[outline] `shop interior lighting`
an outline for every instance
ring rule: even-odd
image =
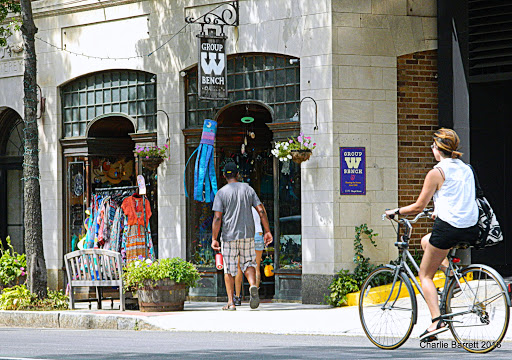
[[[241,120],[241,122],[246,123],[246,124],[254,122],[254,118],[253,117],[245,116],[247,117],[242,117]]]

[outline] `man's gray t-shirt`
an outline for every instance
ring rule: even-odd
[[[222,228],[221,241],[230,241],[247,238],[253,238],[255,233],[255,227],[251,207],[256,207],[261,203],[254,189],[245,183],[237,182],[225,184],[217,193],[214,200],[212,210],[223,213],[222,220]]]

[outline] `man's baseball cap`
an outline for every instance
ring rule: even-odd
[[[224,167],[223,171],[225,174],[238,173],[238,167],[235,162],[229,161],[231,162],[226,163]]]

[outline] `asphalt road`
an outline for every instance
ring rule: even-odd
[[[482,355],[471,354],[462,349],[451,348],[451,341],[445,341],[447,349],[429,349],[421,348],[418,339],[409,339],[407,343],[398,350],[390,351],[381,350],[375,347],[365,337],[345,336],[316,336],[188,332],[132,331],[18,329],[0,328],[0,360],[49,359],[97,360],[110,359],[142,359],[146,360],[167,359],[385,359],[439,359],[482,358]],[[510,359],[512,342],[504,342],[500,348],[485,356],[494,359]]]

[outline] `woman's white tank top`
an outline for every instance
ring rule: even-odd
[[[459,159],[442,159],[434,168],[438,167],[443,170],[445,179],[440,189],[434,195],[435,214],[442,220],[457,228],[465,228],[470,227],[476,224],[478,219],[478,209],[475,196],[475,182],[473,172],[469,166]]]

